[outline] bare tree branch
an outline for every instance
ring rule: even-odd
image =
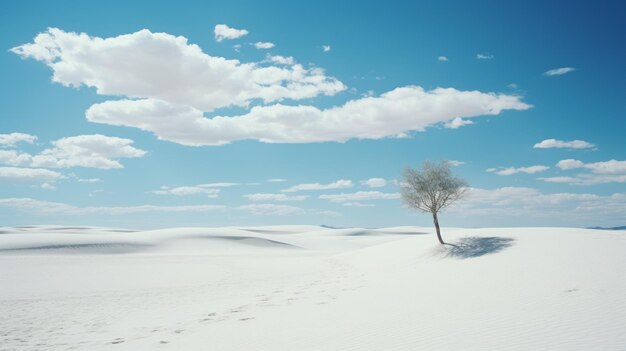
[[[409,206],[424,212],[428,212],[432,213],[439,240],[443,245],[443,241],[441,238],[437,215],[439,211],[448,207],[466,194],[467,188],[467,183],[462,179],[453,176],[450,170],[450,165],[446,160],[437,165],[426,160],[421,169],[415,169],[408,167],[404,170],[400,190],[404,202]]]

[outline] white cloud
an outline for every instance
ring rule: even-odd
[[[118,160],[119,158],[133,158],[142,157],[146,152],[131,146],[133,140],[96,134],[94,135],[82,135],[63,138],[53,142],[54,147],[43,151],[40,154],[33,156],[31,165],[36,167],[59,168],[81,167],[106,169],[119,168],[124,168]]]
[[[329,45],[322,45],[322,48],[323,52],[327,52],[331,51],[331,46]]]
[[[252,45],[254,45],[256,49],[270,49],[276,46],[275,45],[275,44],[271,42],[257,42]]]
[[[372,90],[367,90],[366,92],[361,94],[362,97],[371,97],[375,95],[375,92]]]
[[[443,127],[451,129],[456,129],[465,125],[470,125],[475,123],[471,121],[463,119],[459,117],[457,117],[445,123]]]
[[[176,206],[163,206],[147,205],[119,207],[79,207],[70,205],[63,203],[44,201],[27,198],[5,198],[0,200],[0,206],[23,211],[33,214],[41,214],[54,215],[58,214],[67,215],[85,215],[89,214],[106,215],[114,215],[138,213],[151,212],[203,212],[219,210],[223,210],[227,207],[219,205],[198,205]]]
[[[167,106],[175,106],[156,114],[150,113],[151,120],[143,120],[141,129],[148,129],[158,123],[171,128],[179,117],[185,122],[185,116],[180,116],[181,110],[188,110],[209,112],[219,108],[233,106],[247,106],[252,100],[261,100],[266,103],[286,99],[301,99],[314,97],[321,94],[332,95],[346,89],[345,85],[336,79],[325,75],[323,70],[318,68],[307,69],[298,64],[287,67],[270,66],[248,63],[207,55],[199,46],[188,43],[187,38],[163,33],[153,33],[145,29],[134,33],[107,38],[101,38],[50,28],[45,32],[38,34],[32,43],[21,45],[10,50],[23,58],[32,58],[43,62],[53,70],[52,80],[65,86],[77,87],[83,85],[95,88],[98,94],[126,97],[141,103],[134,108],[150,109],[150,103],[155,104],[162,102]],[[116,108],[107,112],[125,114],[142,111],[123,109],[123,104],[107,105]]]
[[[14,150],[0,150],[0,163],[17,166],[56,168],[64,168],[79,167],[104,169],[123,168],[122,164],[118,160],[122,158],[131,158],[142,157],[146,152],[131,146],[133,140],[114,137],[110,137],[97,134],[95,135],[82,135],[63,138],[52,142],[53,147],[43,150],[40,154],[33,155],[26,153],[21,153]]]
[[[192,205],[170,206],[145,205],[133,206],[101,207],[80,207],[58,202],[43,201],[30,198],[2,198],[0,201],[0,206],[12,210],[17,210],[25,212],[31,215],[67,215],[71,216],[78,215],[123,215],[139,213],[157,212],[166,213],[191,212],[204,212],[234,210],[247,212],[254,215],[282,216],[289,215],[297,215],[309,212],[313,214],[334,216],[339,214],[331,211],[306,211],[300,207],[272,204],[253,204],[230,207],[219,205]]]
[[[555,166],[563,170],[567,170],[581,168],[584,166],[584,163],[581,161],[573,159],[567,159],[559,161]]]
[[[388,199],[396,199],[400,198],[400,193],[385,193],[378,191],[359,191],[354,193],[328,194],[324,194],[319,196],[320,199],[324,199],[333,202],[355,202],[371,200]]]
[[[308,198],[308,195],[297,195],[291,196],[284,194],[260,193],[253,194],[248,194],[243,196],[250,200],[255,201],[302,201]]]
[[[385,179],[381,178],[369,178],[371,179],[364,180],[360,182],[363,185],[365,185],[371,188],[385,187],[387,185],[387,181]]]
[[[32,155],[26,153],[22,153],[15,150],[4,150],[0,149],[0,164],[4,164],[14,166],[28,166],[32,161]]]
[[[626,183],[626,174],[616,175],[592,174],[581,174],[577,176],[578,180],[571,184],[580,185],[592,185],[596,184],[617,183]]]
[[[483,216],[489,219],[499,218],[511,223],[516,219],[519,225],[528,225],[528,223],[545,223],[545,225],[554,225],[554,223],[566,223],[570,226],[589,226],[595,223],[610,222],[616,219],[626,218],[626,193],[617,193],[605,196],[585,193],[544,193],[536,189],[523,187],[503,187],[505,188],[488,189],[470,188],[467,197],[448,210],[452,214],[456,214],[464,219],[468,216]]]
[[[294,58],[290,56],[286,57],[286,56],[275,55],[273,56],[268,54],[267,57],[267,61],[277,64],[282,65],[293,65],[296,63]]]
[[[562,160],[557,163],[556,166],[561,169],[566,170],[581,168],[589,170],[593,173],[600,174],[626,174],[626,161],[620,161],[613,159],[608,161],[591,163],[584,163],[581,161],[573,159],[565,159],[567,160]]]
[[[57,214],[61,213],[70,214],[75,214],[80,208],[65,204],[56,202],[42,201],[29,198],[2,198],[0,201],[0,207],[23,211],[32,214]]]
[[[592,172],[578,174],[573,177],[569,176],[565,176],[542,178],[538,178],[544,181],[556,183],[567,183],[573,185],[589,185],[609,183],[626,183],[626,161],[612,160],[602,162],[586,163],[579,160],[571,159],[566,159],[558,162],[556,166],[563,170],[583,169]]]
[[[38,138],[35,136],[23,133],[11,133],[9,134],[0,134],[0,147],[12,147],[21,142],[29,143],[30,144],[34,143]]]
[[[92,197],[96,195],[97,194],[104,192],[105,191],[101,189],[98,189],[91,191],[88,193],[88,197]]]
[[[356,202],[346,202],[341,205],[348,207],[375,207],[375,204]]]
[[[43,183],[40,187],[45,190],[56,190],[56,186],[54,184],[50,183]]]
[[[571,72],[575,70],[575,68],[571,67],[561,67],[563,68],[558,68],[549,70],[543,73],[546,75],[550,76],[561,75]]]
[[[611,160],[602,162],[588,163],[584,164],[582,167],[589,170],[593,173],[600,174],[626,174],[626,160],[622,161],[617,160],[613,159]]]
[[[491,54],[487,53],[479,53],[476,55],[476,59],[485,60],[490,60],[494,58],[495,57]]]
[[[504,188],[490,189],[470,188],[468,194],[467,199],[462,201],[463,207],[480,205],[489,205],[498,208],[506,208],[515,205],[520,207],[529,206],[539,207],[543,205],[553,205],[573,201],[583,201],[596,200],[602,197],[598,195],[593,194],[561,193],[545,194],[536,189],[524,187],[502,187]]]
[[[309,212],[312,213],[312,214],[321,216],[338,217],[342,215],[340,212],[327,210],[317,210]]]
[[[572,183],[576,181],[577,179],[573,177],[563,176],[557,176],[555,177],[547,177],[537,178],[539,179],[547,182],[558,183]]]
[[[580,140],[565,141],[554,139],[547,139],[538,143],[533,146],[535,148],[540,148],[544,149],[551,148],[564,148],[579,149],[594,148],[595,145],[586,141]]]
[[[235,208],[235,209],[249,212],[254,215],[281,216],[302,214],[306,212],[303,209],[293,206],[270,204],[252,204],[248,205],[242,205]]]
[[[311,183],[299,184],[286,189],[281,190],[281,192],[293,192],[309,190],[326,190],[335,189],[350,188],[354,186],[353,182],[350,180],[346,180],[342,179],[340,180],[326,184],[315,183]]]
[[[10,209],[23,211],[35,215],[88,215],[92,214],[103,215],[121,215],[138,213],[157,212],[167,213],[188,212],[199,212],[222,211],[229,209],[244,211],[256,215],[274,215],[278,216],[302,214],[306,212],[299,207],[271,204],[255,204],[238,206],[230,208],[222,205],[193,205],[171,206],[142,205],[138,206],[102,207],[79,207],[63,203],[55,202],[43,201],[30,198],[4,198],[0,200],[0,207],[4,207]]]
[[[79,182],[86,183],[95,183],[102,182],[102,180],[98,178],[90,178],[86,179],[78,179]]]
[[[455,167],[460,166],[466,163],[464,161],[454,160],[449,160],[448,162],[451,166]]]
[[[28,168],[6,167],[0,167],[0,181],[22,182],[50,183],[66,177],[60,173],[46,169],[36,168]]]
[[[409,131],[422,131],[431,125],[456,119],[498,114],[506,109],[523,110],[530,108],[519,96],[440,88],[428,91],[416,86],[400,87],[379,96],[349,101],[342,106],[322,110],[313,106],[276,104],[268,106],[257,106],[240,116],[214,116],[207,118],[204,114],[219,108],[234,106],[247,107],[251,101],[261,101],[266,104],[285,99],[299,100],[324,95],[333,95],[347,88],[336,78],[326,76],[323,70],[318,68],[305,69],[301,64],[280,67],[241,62],[207,55],[196,45],[188,44],[186,37],[143,31],[104,39],[52,28],[36,36],[33,42],[10,49],[23,58],[31,58],[45,62],[53,71],[53,81],[68,86],[95,87],[97,94],[127,97],[120,100],[108,101],[91,106],[85,114],[89,121],[113,125],[134,127],[153,132],[158,138],[186,145],[219,145],[246,139],[277,143],[301,143],[406,136]]]
[[[241,185],[239,183],[227,182],[217,182],[215,183],[210,183],[200,184],[196,186],[199,187],[210,188],[223,187],[229,187]]]
[[[584,174],[579,174],[574,177],[569,177],[565,176],[557,177],[539,178],[539,179],[547,182],[558,183],[566,183],[572,185],[590,185],[612,183],[626,183],[626,174],[590,174],[582,173]]]
[[[270,178],[272,179],[268,179],[267,182],[271,182],[275,183],[288,181],[286,179],[280,178]]]
[[[445,56],[440,56],[436,59],[439,61],[443,62],[447,62],[448,60],[449,59]]]
[[[224,24],[217,24],[214,29],[215,40],[220,42],[226,39],[230,40],[239,38],[248,34],[248,31],[244,29],[238,29],[232,28]]]
[[[162,195],[188,196],[193,195],[204,195],[210,198],[215,198],[219,196],[220,190],[218,189],[201,187],[199,186],[191,186],[169,187],[165,186],[158,190],[152,191],[153,194]]]
[[[488,172],[494,173],[500,175],[507,176],[519,173],[535,174],[536,173],[542,172],[549,169],[549,167],[542,165],[533,165],[535,166],[524,167],[514,168],[516,167],[500,168],[491,168],[487,169],[487,173]]]
[[[91,106],[87,112],[88,120],[99,123],[140,128],[155,133],[158,138],[190,146],[211,145],[223,145],[234,141],[250,139],[270,143],[303,143],[333,141],[343,142],[353,138],[364,139],[378,139],[388,137],[406,136],[406,132],[423,131],[426,127],[458,117],[475,117],[483,115],[496,115],[507,109],[524,110],[532,107],[521,101],[519,96],[456,90],[452,88],[438,88],[429,92],[416,85],[394,89],[377,97],[368,97],[349,101],[342,106],[321,110],[313,106],[301,105],[296,106],[279,104],[253,107],[247,114],[233,117],[219,116],[206,119],[202,111],[188,106],[171,104],[164,101],[150,99],[109,101]]]

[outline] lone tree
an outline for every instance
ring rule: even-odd
[[[450,169],[450,165],[448,161],[442,161],[439,165],[427,161],[423,163],[422,169],[413,169],[409,167],[405,168],[403,175],[403,182],[401,186],[401,190],[402,198],[407,205],[424,212],[430,212],[432,215],[438,239],[440,244],[445,244],[441,236],[439,224],[437,215],[439,211],[447,207],[465,195],[467,183],[462,179],[452,176]]]

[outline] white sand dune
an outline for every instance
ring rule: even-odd
[[[209,228],[176,228],[146,231],[83,227],[34,226],[0,229],[0,350],[421,350],[626,350],[626,277],[626,232],[567,228],[525,228],[445,229],[443,237],[455,245],[438,246],[431,228],[399,227],[380,229],[332,229],[315,226],[281,226]]]

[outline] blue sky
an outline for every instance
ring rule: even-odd
[[[528,1],[317,2],[305,6],[297,2],[171,2],[161,1],[53,2],[5,1],[0,4],[0,100],[0,220],[3,225],[65,224],[131,227],[202,226],[282,224],[320,224],[347,226],[431,225],[430,217],[404,208],[398,197],[397,181],[404,167],[445,159],[455,161],[454,173],[466,179],[472,189],[468,198],[440,216],[443,226],[622,226],[626,220],[626,121],[623,106],[626,90],[625,6],[617,1],[551,3]]]

